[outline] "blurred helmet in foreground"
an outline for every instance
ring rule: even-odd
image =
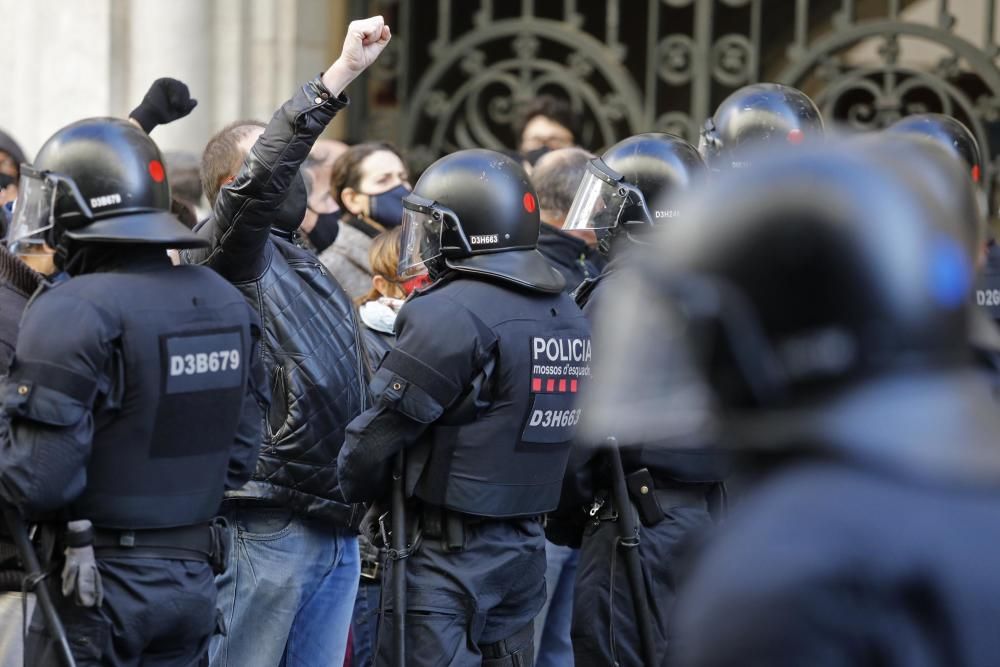
[[[971,260],[955,230],[954,215],[915,178],[850,143],[754,155],[754,170],[727,173],[698,191],[686,205],[687,218],[669,227],[622,275],[618,299],[608,303],[595,324],[594,377],[584,407],[583,437],[596,440],[614,434],[623,444],[658,441],[707,425],[691,415],[712,408],[722,419],[803,407],[859,379],[906,369],[954,365],[966,359],[967,309],[972,281]]]

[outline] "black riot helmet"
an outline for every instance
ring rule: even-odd
[[[15,252],[20,244],[45,241],[53,248],[65,250],[67,240],[92,243],[161,245],[172,248],[187,248],[207,245],[207,241],[196,236],[170,213],[171,196],[161,155],[156,145],[141,129],[126,121],[110,118],[95,118],[78,121],[60,130],[44,144],[31,167],[22,167],[18,198],[7,242]]]
[[[823,136],[823,120],[814,102],[798,89],[780,84],[759,83],[745,86],[735,91],[721,103],[712,117],[707,120],[700,135],[699,150],[709,167],[715,170],[748,168],[751,164],[747,152],[761,146],[797,146]]]
[[[616,432],[623,444],[676,431],[677,398],[703,394],[726,415],[738,415],[749,409],[804,408],[861,378],[962,363],[966,354],[968,304],[972,281],[972,264],[948,219],[952,214],[905,174],[860,154],[854,145],[787,152],[771,157],[757,157],[754,170],[724,174],[689,203],[689,217],[666,228],[656,244],[625,269],[618,298],[595,324],[595,339],[612,343],[595,351],[595,374],[601,377],[583,411],[592,410],[591,434]]]
[[[605,254],[609,254],[614,239],[622,233],[635,242],[637,233],[646,232],[661,224],[677,219],[683,214],[676,204],[681,194],[692,187],[705,170],[705,166],[696,149],[679,137],[662,133],[645,133],[630,137],[614,145],[600,157],[592,159],[578,189],[563,226],[567,230],[591,229],[596,231],[600,241],[599,248]]]
[[[982,162],[979,146],[972,132],[961,122],[947,115],[934,113],[924,113],[904,117],[886,129],[888,133],[923,136],[933,141],[946,149],[964,162],[973,181],[980,183]]]
[[[409,278],[426,269],[435,279],[443,270],[451,269],[464,274],[490,276],[521,286],[552,293],[562,292],[565,280],[536,249],[540,223],[536,195],[526,173],[517,162],[498,152],[481,149],[460,150],[440,159],[425,170],[410,193],[403,197],[403,215],[400,266],[400,276]]]

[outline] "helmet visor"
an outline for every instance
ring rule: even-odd
[[[563,230],[589,230],[613,228],[617,225],[622,212],[628,203],[636,203],[632,188],[625,184],[621,175],[610,169],[600,158],[591,161],[575,195],[573,202],[563,225]]]
[[[26,254],[42,252],[45,234],[54,224],[54,209],[55,199],[58,192],[58,181],[48,178],[42,173],[23,167],[18,188],[18,194],[6,239],[9,250],[15,254]]]
[[[700,326],[689,318],[682,305],[667,297],[662,287],[630,266],[628,270],[619,271],[605,279],[615,281],[615,293],[622,296],[602,303],[596,314],[593,333],[594,349],[594,381],[587,385],[582,396],[583,417],[578,435],[581,442],[597,445],[613,435],[620,444],[672,448],[696,446],[709,440],[714,424],[714,394],[698,362],[701,345],[706,343]]]
[[[441,255],[441,237],[443,213],[435,208],[434,203],[411,194],[403,199],[403,209],[400,256],[397,275],[404,280],[412,278],[426,272],[426,262]]]

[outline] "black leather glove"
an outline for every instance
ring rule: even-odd
[[[378,548],[387,548],[388,545],[384,544],[381,528],[380,518],[385,515],[388,509],[387,501],[376,501],[370,506],[360,522],[359,533],[365,536],[371,544]]]
[[[130,117],[136,121],[148,135],[157,125],[166,124],[186,116],[197,106],[197,100],[190,97],[190,92],[187,84],[172,78],[160,78],[153,82],[140,104],[130,113]]]

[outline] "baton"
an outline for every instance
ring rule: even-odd
[[[29,537],[27,527],[16,509],[4,506],[3,514],[26,573],[26,579],[33,582],[33,591],[36,595],[37,604],[41,609],[50,633],[58,644],[58,652],[64,667],[76,667],[65,631],[49,593],[49,589],[42,580],[43,572]]]
[[[620,531],[619,548],[623,550],[626,570],[639,632],[643,662],[646,667],[654,667],[656,655],[652,621],[646,602],[648,594],[642,574],[639,550],[640,540],[639,532],[628,494],[621,457],[616,438],[610,436],[607,440],[607,454],[611,468],[612,486],[614,502],[617,511]]]

